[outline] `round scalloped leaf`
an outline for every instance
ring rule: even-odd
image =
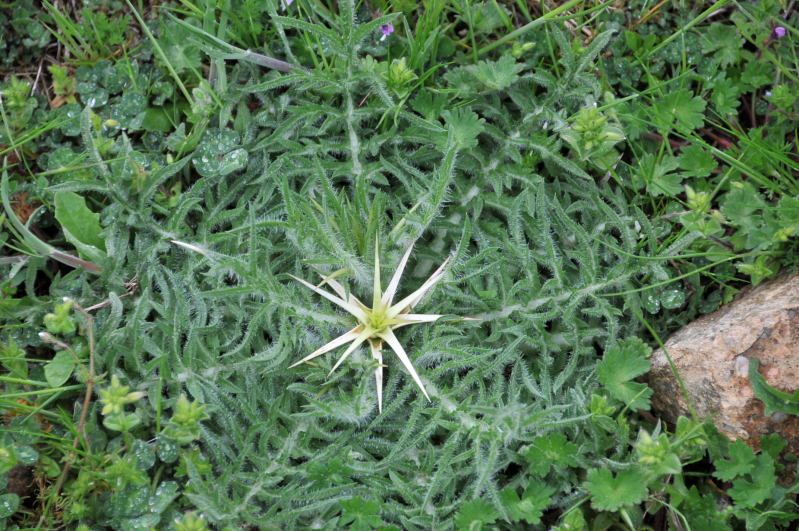
[[[589,472],[584,486],[591,495],[591,504],[593,508],[603,511],[616,511],[622,506],[640,503],[648,494],[646,482],[641,472],[635,469],[621,471],[614,477],[611,471],[606,469],[596,469]]]
[[[91,82],[79,82],[77,85],[77,91],[80,96],[82,102],[87,106],[93,108],[101,107],[107,103],[109,98],[109,94],[108,91]]]
[[[66,136],[78,136],[81,132],[80,120],[78,118],[82,111],[80,105],[76,103],[72,103],[63,106],[58,110],[63,114],[59,117],[65,121],[60,127],[60,131]]]
[[[0,495],[0,518],[6,518],[10,516],[17,511],[20,504],[20,499],[18,495],[11,493]]]
[[[136,467],[141,470],[147,470],[153,466],[155,462],[155,453],[150,445],[144,441],[136,438],[131,447],[131,451],[136,458]]]
[[[234,171],[244,168],[249,160],[247,151],[238,147],[240,139],[238,132],[230,130],[217,130],[209,129],[204,132],[201,142],[194,154],[193,161],[196,169],[203,177],[216,176],[224,176]]]
[[[180,447],[176,442],[163,436],[159,435],[157,439],[157,446],[156,446],[159,459],[165,463],[173,463],[180,457]]]

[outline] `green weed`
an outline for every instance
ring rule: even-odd
[[[50,66],[51,103],[22,75],[4,80],[0,150],[4,156],[0,351],[3,422],[0,445],[0,523],[8,528],[196,529],[225,528],[481,529],[734,528],[787,528],[795,518],[798,483],[784,480],[796,460],[779,437],[764,437],[760,454],[720,436],[694,415],[668,427],[650,413],[650,390],[644,382],[652,343],[699,315],[714,310],[742,286],[796,265],[797,211],[795,15],[788,19],[777,0],[748,6],[722,0],[711,6],[634,2],[623,12],[606,3],[570,0],[543,12],[525,2],[462,1],[278,2],[181,0],[150,23],[144,6],[127,3],[128,22],[85,12],[74,20],[47,7],[39,15],[79,67]],[[289,370],[289,366],[354,326],[346,314],[291,279],[317,271],[342,300],[373,291],[382,270],[395,270],[413,241],[401,289],[413,294],[433,275],[438,286],[423,299],[424,311],[441,317],[434,325],[393,330],[408,362],[353,349],[340,367],[326,355]],[[758,393],[771,408],[791,407],[795,398],[759,382]],[[37,490],[22,489],[11,480],[22,472],[36,479]],[[368,322],[383,331],[390,319],[381,315]]]

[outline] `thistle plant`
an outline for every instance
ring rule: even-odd
[[[394,333],[396,329],[408,325],[435,321],[443,316],[438,314],[415,314],[410,311],[442,277],[449,260],[448,257],[418,289],[397,303],[393,302],[399,282],[413,247],[413,242],[405,252],[384,293],[381,287],[379,253],[379,246],[376,240],[375,249],[375,267],[373,285],[373,301],[370,309],[352,294],[346,292],[342,284],[329,276],[322,275],[322,285],[327,284],[333,289],[335,295],[292,275],[295,280],[342,308],[356,318],[358,324],[346,333],[336,338],[292,365],[290,369],[350,342],[350,344],[330,371],[329,375],[333,373],[350,354],[362,344],[368,340],[372,357],[379,363],[375,373],[378,408],[382,412],[383,357],[382,352],[383,342],[387,343],[398,357],[426,398],[430,399],[406,352]]]

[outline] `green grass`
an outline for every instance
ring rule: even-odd
[[[35,11],[32,47],[6,17],[5,48],[19,70],[2,80],[0,152],[4,157],[0,355],[4,428],[0,433],[0,525],[10,529],[234,529],[244,526],[287,529],[667,529],[670,521],[691,529],[789,528],[797,513],[797,485],[776,482],[793,457],[778,436],[763,437],[760,453],[726,440],[696,414],[670,426],[657,421],[646,383],[647,357],[672,331],[728,301],[743,287],[796,268],[799,225],[796,15],[784,19],[781,2],[633,3],[620,11],[607,2],[567,1],[541,11],[540,3],[480,1],[279,2],[183,0],[158,6],[109,2],[98,12]],[[448,256],[445,276],[413,311],[445,316],[435,323],[396,331],[430,397],[428,401],[396,358],[385,355],[382,413],[374,400],[376,362],[363,347],[330,375],[340,350],[288,367],[355,325],[345,313],[291,279],[334,278],[364,302],[372,296],[376,240],[383,282],[387,283],[407,246],[416,242],[398,296],[416,290]],[[22,65],[51,42],[61,53],[35,86]],[[34,489],[15,482],[20,471],[32,475]]]

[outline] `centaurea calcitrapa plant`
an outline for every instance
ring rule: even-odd
[[[75,95],[42,145],[59,148],[28,164],[44,173],[26,180],[10,167],[9,199],[19,209],[24,191],[35,191],[56,213],[31,217],[58,249],[72,250],[102,266],[93,272],[47,261],[45,253],[14,261],[2,286],[4,382],[10,391],[0,397],[9,429],[0,433],[0,490],[10,466],[33,467],[44,489],[38,506],[11,493],[0,495],[1,506],[42,527],[142,528],[393,529],[644,528],[656,521],[713,529],[790,520],[792,491],[767,484],[777,469],[778,440],[756,459],[739,446],[718,444],[698,422],[681,419],[673,433],[647,418],[651,391],[637,379],[647,373],[649,346],[634,337],[648,318],[658,332],[695,315],[703,301],[699,272],[714,267],[688,252],[702,237],[661,216],[656,185],[639,195],[628,179],[645,171],[647,121],[629,119],[642,105],[600,74],[603,63],[632,61],[629,39],[620,39],[622,13],[571,0],[547,13],[510,13],[506,3],[427,1],[405,21],[385,2],[272,2],[186,0],[154,42],[121,61],[77,69]],[[404,263],[402,289],[413,295],[434,278],[423,305],[436,315],[473,315],[480,320],[405,326],[387,316],[401,287],[384,304],[379,263]],[[69,326],[69,308],[55,304],[65,296],[95,310],[97,394],[85,401],[86,325]],[[408,357],[404,369],[384,371],[372,348],[390,331]],[[342,336],[355,340],[372,330],[342,363],[321,354],[297,370],[297,360]],[[317,289],[344,301],[371,288],[375,294],[356,324]],[[709,445],[716,478],[734,486],[695,481],[682,467],[702,457]],[[76,355],[55,351],[36,334],[43,326]],[[313,292],[296,282],[312,267],[324,280]],[[573,31],[554,19],[562,15],[587,25]],[[657,92],[672,82],[653,74]],[[680,164],[710,171],[687,156]],[[15,117],[27,108],[21,91]],[[414,261],[401,252],[414,242]],[[773,41],[788,47],[790,33]],[[734,510],[715,510],[732,499]]]
[[[420,314],[410,313],[412,309],[442,277],[449,258],[445,260],[423,285],[411,294],[394,304],[394,300],[401,277],[413,248],[412,243],[405,252],[384,293],[381,288],[379,252],[379,246],[376,240],[372,307],[368,307],[352,294],[347,292],[339,282],[330,276],[322,275],[322,284],[327,284],[334,290],[335,295],[330,293],[299,278],[291,276],[297,281],[345,310],[358,320],[358,325],[290,366],[295,367],[347,343],[351,343],[330,371],[330,375],[357,348],[368,340],[372,357],[376,360],[378,365],[375,371],[376,391],[379,410],[382,414],[383,359],[382,350],[383,342],[387,343],[397,356],[426,398],[430,399],[419,376],[413,366],[405,350],[393,332],[403,326],[437,321],[442,315],[435,314]]]
[[[233,67],[227,79],[262,105],[250,122],[237,121],[250,162],[241,172],[205,177],[179,198],[182,205],[206,204],[196,227],[177,240],[190,240],[203,252],[172,256],[176,269],[202,273],[180,281],[207,310],[178,332],[190,335],[190,350],[177,357],[173,370],[208,408],[203,449],[213,470],[191,472],[192,500],[218,523],[301,527],[342,525],[354,521],[412,529],[476,528],[501,520],[510,525],[530,524],[557,523],[559,513],[586,498],[585,468],[601,468],[608,459],[628,466],[633,435],[623,411],[627,401],[645,410],[649,406],[624,387],[629,370],[613,381],[615,394],[606,393],[594,376],[597,349],[611,348],[640,327],[616,308],[624,300],[634,313],[643,303],[635,290],[648,275],[668,279],[663,260],[641,260],[638,255],[671,256],[685,247],[657,248],[654,225],[611,186],[595,184],[605,172],[564,156],[559,127],[590,98],[602,95],[596,76],[585,69],[612,36],[606,33],[580,54],[559,34],[563,63],[557,77],[543,53],[521,60],[508,55],[453,69],[436,80],[447,88],[443,93],[420,90],[408,61],[384,59],[397,34],[381,42],[378,21],[358,25],[352,3],[342,2],[336,19],[304,21],[280,17],[280,25],[325,40],[325,71],[257,72],[245,63]],[[433,327],[391,326],[375,307],[387,311],[376,268],[362,259],[375,253],[376,234],[385,234],[382,262],[404,263],[401,253],[385,257],[415,241],[416,265],[403,268],[408,285],[437,284],[426,303],[436,315],[469,315],[481,320],[454,324],[439,318]],[[373,331],[388,327],[417,369],[423,385],[399,371],[384,371],[377,408],[372,385],[381,364],[368,349],[345,349],[350,363],[328,361],[321,350],[384,339]],[[305,264],[321,271],[321,286],[284,281],[290,274],[301,279]],[[373,288],[373,307],[352,305],[349,296]],[[641,501],[648,493],[645,485],[632,497],[596,505],[607,508]],[[437,271],[444,249],[453,249],[446,270]],[[315,363],[289,370],[311,351]],[[336,306],[352,311],[358,323],[343,319]],[[209,337],[208,319],[225,324]],[[209,341],[226,351],[217,360]],[[589,485],[602,493],[604,476]]]

